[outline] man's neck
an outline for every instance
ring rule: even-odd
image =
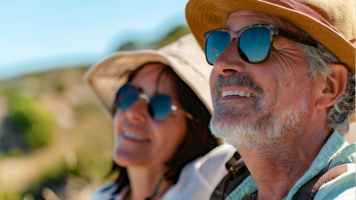
[[[162,179],[164,174],[165,170],[159,170],[159,167],[155,168],[149,169],[145,167],[144,168],[136,167],[128,167],[127,170],[128,175],[130,182],[130,191],[126,199],[133,200],[143,200],[149,197],[151,197],[160,181],[162,180],[162,181],[159,188],[157,193],[153,199],[157,199],[163,195],[169,188],[172,184],[171,182],[164,179]]]
[[[330,135],[328,134],[328,130],[324,128],[318,130],[314,128],[305,131],[300,137],[282,141],[275,141],[274,144],[268,145],[264,145],[263,147],[256,149],[239,148],[238,150],[251,174],[252,178],[258,183],[258,196],[259,200],[268,199],[281,199],[286,197],[295,184],[309,168]]]

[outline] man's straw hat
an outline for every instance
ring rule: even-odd
[[[181,38],[177,41],[158,50],[148,50],[126,51],[122,51],[115,53],[92,67],[85,73],[85,81],[90,87],[104,111],[108,116],[112,117],[112,112],[114,104],[115,94],[114,90],[119,88],[126,83],[131,71],[136,69],[146,63],[151,62],[159,62],[170,66],[175,72],[195,93],[212,114],[212,104],[209,86],[209,78],[212,67],[206,63],[204,54],[192,34],[190,34]]]
[[[354,73],[355,71],[355,48],[353,44],[355,37],[355,0],[190,0],[187,5],[186,10],[186,17],[189,27],[200,45],[204,50],[204,33],[210,30],[220,28],[224,28],[228,17],[233,12],[239,10],[252,10],[266,13],[280,18],[290,22],[307,32],[315,38],[349,66]]]

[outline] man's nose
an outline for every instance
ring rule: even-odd
[[[125,113],[127,117],[127,119],[134,123],[143,123],[147,121],[148,114],[147,107],[147,103],[145,99],[140,98],[134,102],[128,109],[126,109]]]
[[[220,74],[224,76],[228,76],[234,73],[242,73],[245,71],[245,67],[246,63],[243,61],[238,52],[237,47],[236,40],[234,40],[216,59],[214,63],[214,70],[219,74]]]

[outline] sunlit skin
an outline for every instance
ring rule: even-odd
[[[214,90],[216,81],[219,74],[225,77],[235,73],[248,74],[258,86],[263,88],[265,99],[275,99],[275,102],[264,102],[264,107],[272,110],[274,115],[281,114],[286,106],[297,110],[299,100],[304,97],[307,90],[310,99],[308,107],[309,113],[303,120],[305,126],[302,135],[296,140],[293,136],[293,130],[284,137],[280,139],[278,145],[286,149],[279,151],[273,149],[274,154],[266,155],[265,150],[276,147],[276,144],[266,144],[256,149],[251,149],[244,147],[237,149],[248,167],[254,180],[259,184],[258,199],[283,199],[296,182],[307,170],[330,135],[330,131],[326,126],[327,108],[335,103],[345,89],[347,78],[347,71],[342,64],[331,64],[330,67],[334,70],[334,74],[316,79],[308,75],[309,67],[305,56],[296,43],[283,37],[276,36],[270,56],[265,62],[258,64],[250,64],[245,62],[240,58],[235,41],[219,55],[214,64],[210,79],[210,88],[214,98]],[[257,96],[252,98],[237,97],[228,97],[220,98],[219,102],[226,106],[239,104],[238,108],[230,115],[222,119],[229,125],[243,123],[239,120],[252,120],[246,122],[251,124],[256,122],[259,117],[258,113],[253,113],[255,107],[253,103],[254,98],[258,98],[259,94],[240,87],[226,89],[243,90]],[[298,31],[293,25],[255,11],[243,10],[232,13],[227,20],[226,26],[229,30],[236,31],[246,26],[254,24],[271,24],[294,31]],[[289,153],[288,162],[283,158],[282,153]],[[242,115],[246,116],[253,115],[248,118],[238,118]]]
[[[114,139],[115,143],[114,158],[115,163],[119,165],[127,168],[130,184],[130,192],[126,199],[141,200],[151,196],[156,186],[163,175],[168,169],[165,163],[171,160],[177,149],[183,140],[187,131],[187,126],[185,118],[183,114],[176,111],[172,111],[168,118],[162,121],[156,121],[152,119],[148,112],[146,100],[140,98],[132,105],[124,111],[118,109],[114,118]],[[171,77],[165,74],[161,76],[158,86],[158,91],[156,91],[156,85],[159,74],[164,67],[162,64],[148,64],[141,69],[133,79],[131,83],[141,89],[143,93],[147,95],[151,98],[158,92],[167,94],[171,96],[174,105],[181,107],[178,101],[175,85],[175,80]],[[123,134],[124,131],[128,131],[138,135],[147,139],[149,141],[141,141],[125,137]],[[158,198],[168,189],[171,183],[164,180],[161,185],[159,192],[154,199]]]

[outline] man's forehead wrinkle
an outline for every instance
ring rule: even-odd
[[[265,17],[261,16],[261,13],[252,13],[254,14],[249,13],[239,14],[234,14],[230,15],[227,21],[226,26],[229,30],[232,30],[235,24],[236,26],[237,22],[238,24],[242,24],[246,21],[255,21],[246,25],[245,25],[242,27],[239,28],[243,28],[244,26],[251,25],[252,23],[257,24],[269,24],[273,23],[273,19],[268,16],[268,18],[263,18]],[[234,30],[232,31],[236,31],[238,30]]]
[[[258,24],[270,24],[290,30],[295,31],[299,30],[298,29],[295,25],[287,21],[272,15],[270,15],[266,13],[256,11],[248,10],[240,10],[234,12],[230,14],[226,23],[226,27],[230,30],[232,29],[232,25],[236,23],[240,23],[244,21],[250,20],[254,20],[256,21],[255,25],[259,20]],[[242,28],[244,27],[239,27]]]

